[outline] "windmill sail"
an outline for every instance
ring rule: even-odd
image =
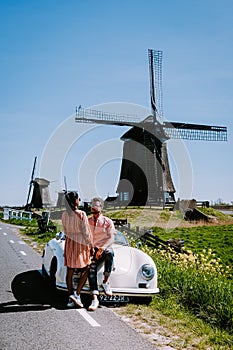
[[[227,141],[227,128],[222,126],[215,126],[195,124],[175,122],[164,122],[163,125],[166,132],[170,138],[175,139],[197,140],[210,141]]]
[[[34,159],[33,169],[32,170],[31,177],[29,185],[29,189],[27,199],[26,206],[26,210],[29,206],[29,201],[32,188],[34,181],[34,175],[35,169],[37,158],[36,156]]]
[[[162,85],[162,51],[149,49],[148,52],[149,65],[150,87],[150,98],[152,115],[158,120],[158,118],[161,122],[163,115],[163,106]]]

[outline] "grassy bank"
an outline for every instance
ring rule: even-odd
[[[161,323],[165,322],[170,331],[172,340],[171,345],[178,349],[190,348],[203,349],[232,349],[233,339],[233,295],[232,272],[233,246],[233,230],[232,217],[220,213],[210,208],[206,210],[206,214],[214,216],[218,219],[218,224],[192,223],[186,222],[180,219],[179,212],[160,211],[146,211],[140,212],[136,209],[130,213],[134,228],[140,223],[145,223],[144,227],[151,227],[154,234],[165,240],[170,238],[181,239],[185,241],[185,248],[190,254],[177,254],[170,250],[166,251],[160,249],[154,250],[142,244],[142,249],[152,257],[156,264],[158,271],[158,284],[161,291],[148,306],[141,306],[135,309],[129,304],[124,311],[128,316],[129,321],[140,319],[150,325],[150,334],[155,329],[160,328]],[[109,213],[111,217],[125,218],[126,212],[114,211]],[[181,338],[176,332],[184,334]],[[155,227],[149,224],[155,222]],[[166,334],[162,328],[161,334]],[[122,309],[117,312],[122,313]],[[157,314],[159,310],[159,318]]]
[[[157,334],[159,333],[161,337],[165,337],[169,334],[170,342],[168,344],[176,349],[232,349],[233,339],[233,286],[232,279],[229,279],[222,269],[209,269],[208,259],[203,259],[200,257],[200,265],[191,259],[189,262],[187,256],[180,256],[170,250],[166,251],[159,251],[143,246],[142,249],[147,253],[151,255],[156,264],[158,272],[158,285],[160,289],[160,293],[152,298],[152,302],[148,305],[141,305],[136,307],[130,304],[124,307],[116,310],[124,319],[134,327],[144,328],[144,334],[153,341],[155,345],[159,346],[159,340]]]

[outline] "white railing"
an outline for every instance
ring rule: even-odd
[[[10,208],[4,208],[4,212],[3,219],[5,220],[14,219],[12,218],[23,220],[32,220],[32,212],[20,210],[18,210]]]

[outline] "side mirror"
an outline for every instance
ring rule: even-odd
[[[55,237],[57,241],[58,240],[64,240],[65,239],[65,235],[64,232],[61,231],[57,233]]]

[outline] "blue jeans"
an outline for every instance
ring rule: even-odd
[[[90,265],[89,273],[88,277],[91,294],[99,294],[98,290],[97,277],[98,267],[104,263],[104,275],[109,277],[113,268],[113,263],[114,253],[112,248],[108,248],[102,253],[101,257],[97,260],[93,259]]]

